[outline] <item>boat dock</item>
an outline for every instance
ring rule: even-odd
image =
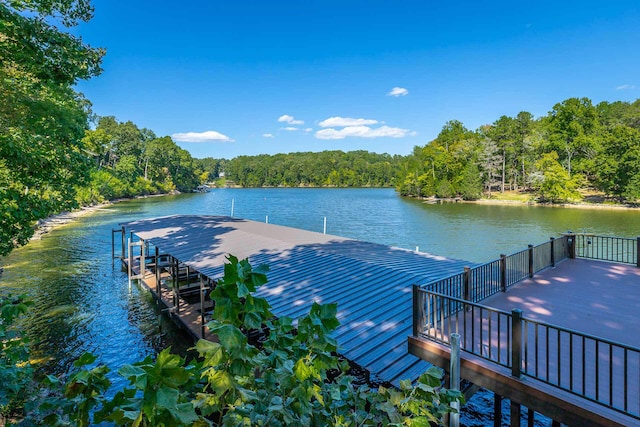
[[[343,356],[370,372],[370,380],[398,384],[401,379],[415,379],[432,364],[450,370],[452,334],[460,336],[460,378],[495,392],[494,426],[500,426],[502,398],[510,399],[511,426],[519,426],[523,408],[528,412],[528,426],[533,426],[536,412],[553,419],[553,425],[640,426],[640,340],[637,333],[640,322],[640,238],[635,239],[569,234],[480,265],[433,255],[345,238],[230,217],[183,215],[128,222],[113,232],[114,258],[121,257],[131,279],[139,279],[168,310],[172,318],[196,338],[213,339],[206,327],[213,309],[207,293],[222,275],[227,254],[269,266],[268,282],[255,292],[268,300],[275,315],[296,318],[306,314],[313,303],[337,303],[340,326],[333,332]],[[115,245],[121,240],[121,255],[116,257]]]
[[[460,341],[460,376],[496,393],[494,420],[500,425],[502,396],[511,400],[511,426],[519,426],[522,406],[529,412],[528,425],[533,425],[534,412],[540,412],[554,420],[554,425],[640,426],[640,317],[638,313],[640,306],[640,238],[634,239],[569,234],[509,256],[502,255],[499,259],[414,288],[414,326],[409,339],[410,352],[447,370],[450,366],[452,335],[458,334]]]
[[[191,333],[195,339],[210,337],[205,325],[210,319],[212,303],[207,297],[208,290],[222,274],[227,255],[231,254],[241,259],[248,258],[252,265],[269,264],[268,283],[257,290],[256,295],[267,298],[275,315],[297,318],[308,312],[313,302],[338,304],[339,327],[334,332],[342,355],[368,371],[372,380],[398,384],[401,379],[415,379],[431,365],[408,352],[406,340],[412,329],[412,285],[451,275],[470,263],[439,256],[329,235],[230,217],[181,215],[130,222],[113,233],[114,249],[121,240],[121,257],[132,279],[139,279],[169,311],[173,319]]]

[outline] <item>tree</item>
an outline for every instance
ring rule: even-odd
[[[65,1],[33,1],[3,0],[0,4],[0,117],[0,238],[0,255],[5,255],[18,245],[26,243],[33,233],[33,222],[63,209],[74,207],[76,186],[86,180],[89,166],[82,142],[89,112],[89,103],[71,88],[79,79],[87,79],[100,73],[100,60],[105,51],[84,45],[80,39],[61,30],[90,19],[92,15],[91,3],[85,0]]]
[[[543,178],[539,188],[539,195],[541,200],[556,203],[563,203],[575,200],[579,200],[581,196],[577,191],[579,183],[576,176],[570,177],[568,173],[558,161],[558,154],[553,151],[544,155],[535,165],[542,173]]]
[[[571,177],[573,161],[585,158],[591,159],[595,157],[597,146],[597,138],[599,127],[598,113],[596,109],[588,98],[570,98],[560,103],[556,104],[548,115],[549,138],[550,145],[552,150],[563,153],[562,159],[566,162],[568,174]],[[592,172],[585,168],[581,168],[580,172]]]
[[[486,133],[495,142],[501,157],[501,181],[500,192],[504,194],[507,171],[507,162],[510,162],[514,158],[515,152],[515,145],[517,137],[516,121],[512,118],[507,116],[502,116],[489,127]]]

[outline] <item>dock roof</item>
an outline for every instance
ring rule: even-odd
[[[255,294],[267,298],[276,316],[289,316],[295,319],[307,313],[312,303],[338,303],[338,318],[341,324],[333,334],[339,344],[341,354],[368,370],[373,378],[397,384],[402,378],[414,379],[428,368],[429,364],[407,352],[407,336],[411,335],[412,321],[412,284],[423,284],[461,271],[469,262],[372,243],[270,224],[223,216],[180,215],[129,222],[121,225],[131,232],[210,278],[216,278],[222,275],[227,254],[248,259],[254,265],[265,263],[269,265],[268,283],[259,289]]]

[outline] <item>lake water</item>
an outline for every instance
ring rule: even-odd
[[[181,352],[191,345],[186,337],[157,312],[151,298],[135,286],[129,288],[127,279],[117,263],[113,269],[111,258],[111,230],[122,222],[165,215],[186,214],[231,215],[232,207],[234,216],[271,223],[322,232],[326,216],[327,233],[411,249],[476,262],[488,261],[524,248],[530,243],[537,244],[568,230],[634,238],[640,234],[640,210],[583,209],[473,204],[426,204],[417,200],[401,198],[392,189],[218,189],[209,193],[156,197],[119,203],[57,229],[0,260],[5,270],[0,281],[0,292],[28,293],[35,303],[26,325],[36,355],[53,357],[43,364],[43,372],[65,373],[73,360],[86,351],[90,351],[114,370],[126,363],[130,363],[169,345]]]

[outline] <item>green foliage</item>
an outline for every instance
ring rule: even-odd
[[[543,178],[540,183],[538,191],[541,201],[557,203],[564,203],[579,200],[581,197],[577,190],[579,183],[577,175],[570,177],[568,173],[558,161],[559,155],[554,151],[544,155],[536,164],[539,170],[542,172]]]
[[[74,363],[77,371],[66,379],[49,376],[28,407],[24,423],[58,426],[85,426],[103,422],[121,426],[227,426],[235,425],[294,426],[423,426],[441,424],[445,414],[452,411],[451,403],[462,399],[461,393],[442,389],[442,372],[436,368],[429,369],[416,382],[402,381],[399,388],[356,386],[353,378],[347,374],[348,363],[337,356],[337,342],[331,335],[338,325],[336,304],[313,304],[308,314],[295,321],[289,317],[275,318],[266,300],[253,294],[267,279],[268,266],[264,265],[253,268],[248,262],[229,255],[224,274],[211,294],[216,307],[208,329],[218,337],[217,342],[199,340],[194,347],[200,357],[189,362],[167,350],[136,363],[124,366],[117,372],[130,383],[121,390],[110,390],[109,369],[95,364],[96,357],[86,353]],[[3,325],[25,311],[22,300],[1,300]],[[249,342],[248,333],[262,331],[264,338],[258,343]],[[7,392],[6,382],[0,382],[0,391]]]
[[[428,197],[432,196],[445,197],[459,196],[468,199],[479,198],[483,192],[490,197],[493,190],[534,190],[542,200],[562,202],[579,200],[577,189],[584,185],[633,203],[640,201],[640,181],[637,171],[640,166],[640,100],[630,103],[620,101],[612,103],[603,102],[594,107],[588,98],[570,98],[555,105],[547,115],[536,120],[528,112],[521,112],[515,117],[502,116],[492,124],[483,126],[474,132],[468,131],[458,120],[446,123],[438,137],[423,147],[418,147],[400,163],[396,186],[401,195]],[[555,152],[555,160],[548,156]]]
[[[29,360],[28,344],[15,322],[27,312],[28,306],[32,304],[22,296],[9,296],[4,297],[0,296],[0,424],[3,424],[3,420],[20,412],[31,380],[32,370]]]
[[[100,72],[100,61],[104,51],[85,46],[80,39],[63,31],[64,27],[68,27],[90,19],[92,11],[88,1],[11,1],[0,2],[0,109],[0,255],[5,255],[15,246],[26,243],[33,233],[32,224],[37,220],[75,205],[75,186],[86,181],[88,163],[81,141],[87,122],[89,103],[71,87],[80,79],[86,79]]]
[[[401,156],[391,156],[387,154],[378,154],[365,151],[344,152],[340,151],[324,151],[317,153],[308,152],[270,155],[246,156],[240,156],[233,159],[216,162],[212,159],[207,160],[208,169],[215,177],[221,171],[225,172],[225,177],[244,187],[278,186],[291,187],[305,186],[322,187],[384,187],[394,185],[398,164]]]

